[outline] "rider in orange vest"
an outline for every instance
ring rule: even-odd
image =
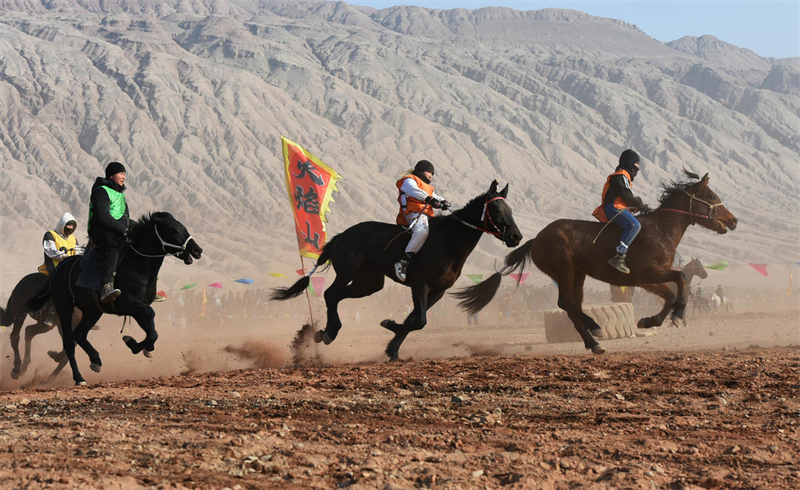
[[[639,171],[640,157],[634,150],[627,149],[620,155],[619,164],[614,173],[609,176],[603,189],[602,203],[592,214],[602,222],[611,221],[623,230],[620,243],[616,248],[616,253],[608,262],[612,267],[625,274],[629,275],[630,271],[625,262],[628,249],[641,229],[641,225],[628,208],[633,209],[645,214],[651,212],[650,208],[638,197],[633,194],[631,189],[632,183]]]
[[[434,173],[434,168],[431,162],[422,159],[416,165],[412,173],[401,178],[395,183],[399,191],[398,201],[400,205],[400,212],[397,218],[397,223],[406,226],[410,226],[412,236],[405,250],[405,257],[395,264],[395,272],[399,281],[405,282],[409,260],[421,249],[427,238],[429,231],[428,217],[434,217],[434,208],[445,210],[450,209],[450,203],[440,196],[434,193],[434,189],[431,183]]]

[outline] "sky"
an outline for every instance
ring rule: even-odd
[[[646,1],[519,1],[455,0],[433,1],[405,0],[343,0],[349,4],[370,6],[381,9],[397,5],[416,5],[428,8],[445,9],[461,8],[476,9],[487,6],[504,6],[519,10],[537,10],[545,8],[564,8],[578,10],[597,16],[615,18],[636,26],[650,36],[662,42],[667,42],[686,36],[712,35],[728,43],[749,49],[764,57],[784,58],[800,56],[800,0],[768,1]]]

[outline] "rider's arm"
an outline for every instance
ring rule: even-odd
[[[44,235],[43,244],[44,252],[49,258],[58,260],[63,259],[67,257],[66,253],[56,248],[56,244],[52,235],[49,231]]]
[[[128,230],[126,224],[119,220],[115,220],[110,213],[110,202],[107,192],[101,187],[97,187],[93,190],[91,198],[93,205],[93,211],[99,222],[102,227],[121,236]],[[127,203],[126,208],[127,211]]]
[[[622,198],[627,206],[633,208],[641,208],[643,204],[642,200],[633,194],[628,181],[623,175],[615,175],[610,179],[609,184],[611,188],[616,194],[618,197]]]
[[[401,191],[408,196],[413,198],[419,201],[424,202],[428,195],[416,184],[415,180],[411,178],[408,178],[403,181],[403,183],[401,187]]]

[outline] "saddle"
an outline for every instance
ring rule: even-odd
[[[81,272],[76,282],[77,286],[92,290],[100,291],[102,287],[102,262],[100,254],[95,248],[87,250],[80,260]]]

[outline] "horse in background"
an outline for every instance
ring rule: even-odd
[[[44,323],[48,315],[48,309],[54,307],[49,303],[40,311],[30,311],[25,302],[49,282],[49,276],[36,272],[24,276],[17,284],[12,291],[5,308],[0,308],[0,325],[5,327],[12,326],[10,340],[14,357],[11,375],[12,379],[17,379],[26,372],[31,360],[31,351],[32,339],[37,335],[48,332],[57,326],[57,322],[53,324]],[[36,322],[25,327],[25,347],[24,358],[21,358],[19,349],[20,333],[28,315]]]
[[[490,302],[497,290],[502,276],[517,271],[522,272],[529,260],[557,283],[559,289],[558,306],[566,311],[583,340],[586,348],[597,354],[606,351],[594,338],[602,336],[602,330],[596,322],[582,311],[584,281],[587,275],[601,281],[618,286],[638,286],[664,299],[664,307],[658,314],[639,320],[638,327],[645,328],[660,326],[671,310],[673,322],[683,320],[686,304],[686,278],[683,272],[671,269],[675,252],[688,227],[696,224],[720,234],[736,228],[738,219],[725,208],[718,195],[708,187],[708,173],[701,178],[696,174],[684,170],[684,175],[693,180],[689,182],[672,182],[664,186],[664,191],[659,199],[659,207],[649,214],[640,217],[642,229],[628,252],[627,259],[631,274],[624,274],[607,265],[606,258],[612,256],[622,232],[613,227],[602,233],[603,223],[580,220],[560,219],[549,224],[534,238],[509,254],[505,260],[506,267],[483,282],[455,293],[463,309],[473,313],[479,311]],[[668,288],[667,282],[673,282],[677,287],[677,295]]]
[[[430,219],[430,232],[426,243],[410,262],[405,283],[399,283],[411,288],[414,308],[402,324],[386,319],[379,324],[395,334],[385,350],[390,360],[398,360],[400,346],[410,332],[422,329],[427,323],[426,311],[436,304],[459,277],[464,263],[484,233],[495,236],[509,247],[517,246],[523,237],[514,221],[511,208],[507,203],[508,185],[498,193],[498,182],[493,180],[488,191],[474,198],[464,207],[447,216],[438,216]],[[386,276],[398,283],[393,266],[403,255],[408,239],[407,229],[399,225],[371,221],[355,225],[334,237],[323,249],[314,269],[330,262],[336,272],[336,278],[324,294],[327,310],[327,320],[325,330],[315,332],[315,341],[329,344],[335,340],[342,325],[338,312],[338,304],[344,299],[365,297],[382,290]],[[271,299],[281,301],[299,296],[308,286],[311,274],[302,278],[290,287],[274,289]]]

